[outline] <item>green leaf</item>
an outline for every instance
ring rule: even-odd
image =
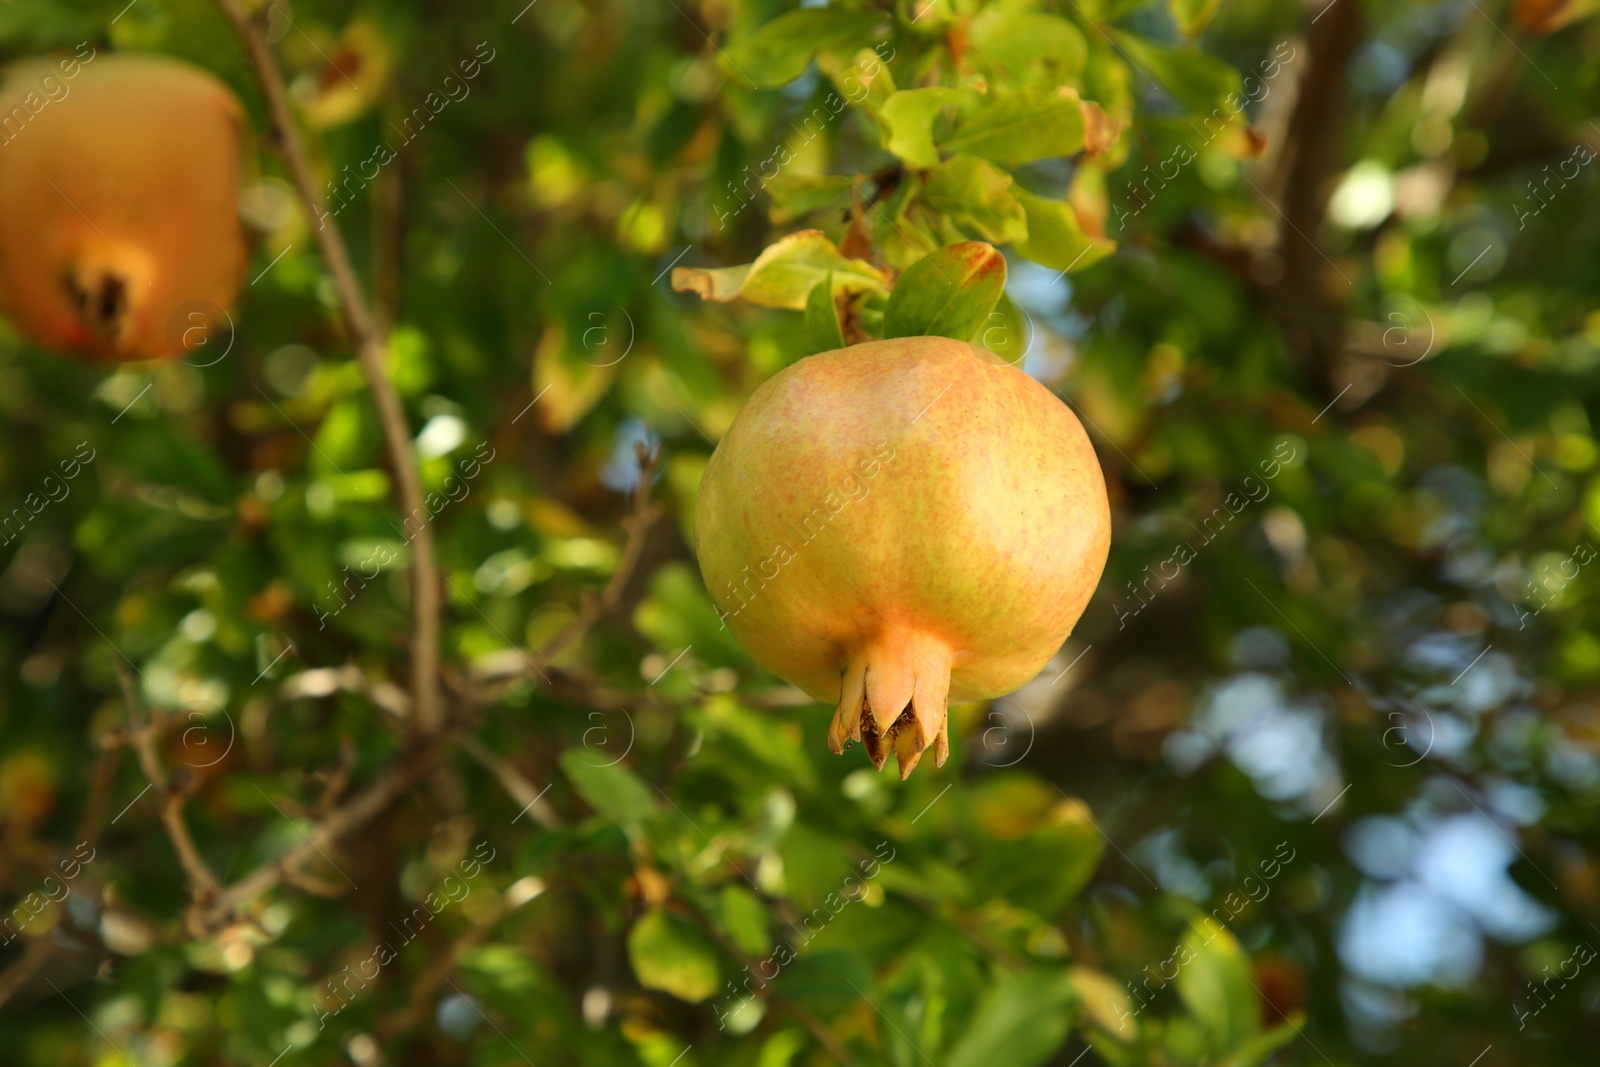
[[[801,75],[819,49],[846,40],[857,40],[868,36],[880,18],[875,14],[843,11],[835,7],[796,9],[776,18],[720,51],[723,65],[734,78],[747,81],[758,87],[777,87],[788,83]]]
[[[1092,968],[1079,966],[1070,969],[1069,974],[1087,1020],[1121,1041],[1130,1042],[1138,1037],[1138,1026],[1134,1009],[1123,985],[1103,972]]]
[[[1053,809],[1046,822],[1020,839],[995,842],[979,864],[973,881],[992,894],[1001,895],[1044,916],[1053,915],[1083,888],[1098,865],[1105,842],[1087,810],[1079,802],[1062,802]]]
[[[178,430],[173,422],[158,420],[134,422],[129,421],[127,430],[113,439],[113,444],[102,453],[114,465],[147,484],[173,486],[193,494],[205,502],[218,505],[231,505],[237,491],[226,468],[209,448]],[[313,453],[308,460],[322,470],[328,469]],[[226,518],[228,512],[206,514],[206,518]],[[20,499],[9,502],[10,508],[20,504]]]
[[[625,828],[635,828],[653,811],[655,804],[651,789],[620,763],[611,764],[605,754],[585,748],[565,750],[559,758],[563,771],[589,806],[604,818]]]
[[[627,939],[630,962],[641,986],[668,993],[684,1001],[695,1003],[705,1000],[719,989],[720,975],[715,947],[697,927],[660,907],[646,913],[632,928]]]
[[[1071,979],[1065,972],[1039,970],[1006,976],[987,992],[977,1009],[971,1023],[944,1061],[945,1067],[988,1067],[997,1063],[1010,1067],[1030,1067],[1043,1062],[1065,1042],[1076,995]]]
[[[941,142],[941,148],[952,153],[964,153],[984,159],[1013,165],[1050,157],[1073,155],[1085,146],[1085,123],[1081,101],[1075,89],[1038,84],[1017,93],[990,96],[964,117],[953,134]]]
[[[827,50],[818,56],[818,66],[831,80],[840,94],[851,103],[864,109],[882,126],[882,109],[890,97],[897,91],[890,69],[878,52],[864,47],[855,53],[847,66],[841,53]]]
[[[1115,241],[1088,236],[1080,229],[1075,210],[1066,202],[1047,199],[1018,188],[1013,192],[1025,211],[1028,231],[1027,238],[1016,243],[1016,251],[1028,259],[1055,270],[1074,272],[1084,270],[1110,255],[1116,248]]]
[[[824,908],[824,915],[839,907],[845,879],[856,873],[842,840],[824,831],[801,822],[795,822],[787,829],[780,847],[784,865],[787,897],[799,910],[809,912],[820,907]]]
[[[892,291],[884,318],[884,337],[943,336],[965,341],[984,325],[1004,290],[1007,269],[1003,255],[983,242],[964,242],[939,249],[910,266]]]
[[[310,465],[324,474],[331,474],[343,469],[372,466],[379,453],[382,440],[376,416],[366,397],[352,396],[340,400],[331,407],[315,435]]]
[[[968,155],[957,155],[931,173],[919,199],[923,207],[946,216],[949,221],[974,231],[986,240],[996,243],[1019,242],[1028,237],[1026,213],[1014,192],[1014,183],[1011,176],[991,163]]]
[[[1278,1050],[1296,1039],[1300,1034],[1304,1019],[1303,1013],[1295,1011],[1289,1014],[1283,1023],[1269,1030],[1264,1031],[1247,1040],[1219,1063],[1217,1067],[1257,1067]]]
[[[963,112],[976,108],[981,101],[981,94],[969,88],[933,87],[895,92],[883,105],[882,116],[889,129],[887,149],[914,166],[931,168],[939,165],[941,157],[935,145],[934,124],[948,107]]]
[[[1191,38],[1199,35],[1209,23],[1219,8],[1221,0],[1169,0],[1170,11],[1181,33]]]
[[[833,274],[830,269],[824,281],[814,286],[808,298],[804,316],[804,335],[807,354],[831,351],[844,348],[845,344],[833,299]]]
[[[1033,327],[1028,319],[1003,291],[994,309],[990,312],[973,342],[986,349],[1015,366],[1021,366],[1032,338]]]
[[[713,666],[744,665],[748,658],[719,617],[717,609],[708,597],[698,571],[691,565],[680,562],[668,562],[651,575],[649,596],[642,600],[633,613],[633,626],[670,659],[692,645],[695,657]]]
[[[762,185],[772,202],[768,215],[772,222],[781,224],[792,221],[820,208],[826,207],[848,193],[854,186],[850,178],[840,175],[807,175],[780,173],[773,178],[763,180]]]
[[[832,271],[839,290],[849,292],[887,289],[890,281],[882,271],[863,260],[845,258],[820,230],[801,230],[768,246],[752,264],[729,268],[706,269],[677,267],[672,271],[673,290],[694,292],[706,300],[722,302],[740,299],[763,306],[803,311],[810,291]]]
[[[769,931],[770,917],[765,905],[755,894],[738,884],[729,884],[723,888],[719,900],[720,924],[738,948],[749,955],[761,955],[773,946]]]
[[[1224,107],[1225,98],[1238,95],[1243,85],[1237,71],[1226,63],[1196,50],[1166,48],[1151,44],[1136,36],[1112,28],[1115,41],[1135,67],[1152,78],[1176,100],[1194,113],[1209,113]],[[1227,109],[1229,118],[1241,111],[1244,103],[1239,101],[1239,106]]]
[[[1181,943],[1176,961],[1179,968],[1176,983],[1178,995],[1188,1010],[1206,1029],[1216,1053],[1225,1053],[1238,1047],[1256,1031],[1259,1012],[1257,994],[1251,980],[1249,961],[1231,933],[1213,925],[1211,934],[1192,924]]]
[[[972,19],[969,40],[971,62],[974,68],[992,77],[1003,76],[1018,85],[1047,80],[1050,84],[1076,83],[1087,59],[1087,46],[1082,32],[1069,21],[1056,15],[1027,10],[1028,0],[1003,0],[985,8]]]

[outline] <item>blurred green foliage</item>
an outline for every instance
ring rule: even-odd
[[[377,421],[304,210],[266,142],[241,207],[258,243],[225,357],[113,368],[73,363],[0,332],[0,620],[0,895],[12,924],[0,956],[0,1062],[23,1064],[644,1064],[1141,1065],[1593,1063],[1600,973],[1587,967],[1600,920],[1600,620],[1589,597],[1600,495],[1591,415],[1600,345],[1594,155],[1600,26],[1582,3],[1056,0],[537,0],[463,6],[306,0],[271,4],[269,27],[333,213],[390,333],[389,361],[437,510],[452,730],[411,786],[288,883],[251,896],[229,920],[197,930],[161,800],[126,745],[117,659],[134,665],[138,698],[169,723],[158,746],[205,864],[228,886],[304,841],[321,819],[407,754],[407,555]],[[972,336],[1058,391],[1092,431],[1116,520],[1110,566],[1076,634],[1041,679],[1007,700],[953,709],[951,762],[898,783],[824,747],[828,712],[755,667],[721,626],[691,560],[693,499],[712,447],[754,386],[811,350],[897,329],[894,282],[936,249],[987,241],[1008,257],[1006,292]],[[0,48],[8,58],[93,45],[174,54],[227,80],[264,131],[263,100],[229,25],[206,0],[14,0],[0,5]],[[620,567],[638,442],[659,453],[653,492],[665,508],[619,607],[540,672],[525,667]]]

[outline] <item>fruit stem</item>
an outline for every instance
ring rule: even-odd
[[[413,633],[412,640],[412,691],[417,729],[425,733],[435,732],[443,726],[443,713],[439,698],[439,636],[441,600],[433,532],[413,454],[409,427],[399,397],[385,372],[386,338],[372,313],[355,272],[341,231],[328,213],[317,188],[298,127],[289,104],[284,78],[266,37],[264,23],[252,17],[241,0],[217,0],[236,29],[256,71],[270,110],[278,147],[300,195],[316,224],[316,239],[329,270],[381,423],[411,552]]]

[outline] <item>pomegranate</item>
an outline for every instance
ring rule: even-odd
[[[26,61],[9,69],[0,92],[0,309],[20,331],[47,347],[118,361],[179,355],[219,323],[210,321],[234,300],[246,262],[246,245],[237,209],[244,141],[242,110],[230,91],[213,77],[184,63],[153,56],[90,53],[74,59]]]
[[[1109,549],[1109,507],[1098,460],[1075,415],[1045,387],[987,351],[944,337],[915,337],[869,342],[804,358],[757,388],[715,451],[701,484],[695,521],[700,568],[724,621],[756,661],[817,699],[837,703],[827,740],[835,754],[859,739],[879,770],[892,750],[904,779],[932,742],[938,766],[948,755],[947,704],[1009,693],[1035,676],[1068,636],[1096,586]]]

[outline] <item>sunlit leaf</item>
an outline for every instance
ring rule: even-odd
[[[888,279],[881,270],[862,260],[844,257],[825,235],[816,230],[801,230],[767,247],[753,263],[739,267],[710,269],[675,267],[671,279],[674,290],[694,292],[705,300],[724,302],[739,299],[769,307],[803,310],[811,289],[832,271],[837,289],[850,292],[888,288]]]
[[[1072,155],[1084,147],[1085,123],[1082,102],[1075,91],[1066,87],[1056,89],[1043,85],[1037,85],[1012,94],[989,96],[965,114],[952,134],[939,144],[948,153],[963,153],[996,162],[1014,165],[1053,156]]]
[[[876,14],[845,11],[837,7],[818,7],[789,11],[721,49],[721,61],[733,80],[761,87],[782,86],[801,75],[820,48],[842,41],[865,37],[880,18]]]
[[[1174,962],[1178,969],[1176,984],[1179,997],[1187,1009],[1206,1029],[1217,1052],[1231,1051],[1252,1035],[1258,1027],[1259,997],[1250,978],[1250,963],[1231,933],[1207,917],[1186,931]]]
[[[884,337],[943,336],[964,340],[971,338],[984,324],[1004,290],[1006,269],[1004,257],[991,246],[978,241],[944,247],[925,257],[905,272],[892,291],[884,319]]]
[[[971,60],[975,67],[993,75],[1005,77],[1018,85],[1040,80],[1055,84],[1075,82],[1085,63],[1087,48],[1082,32],[1066,18],[1030,9],[1029,0],[1005,0],[983,8],[972,18],[969,39]]]
[[[665,909],[659,907],[650,910],[634,924],[627,938],[629,958],[635,974],[642,986],[668,993],[677,998],[692,1003],[703,1001],[719,989],[720,977],[716,949],[708,937],[694,925]]]
[[[957,155],[931,172],[920,194],[919,203],[993,243],[1023,242],[1028,236],[1026,212],[1015,194],[1014,181],[1010,175],[993,164],[972,156]]]
[[[934,142],[935,121],[948,109],[954,112],[970,111],[979,106],[981,95],[971,88],[931,87],[897,92],[886,101],[881,112],[890,132],[887,148],[907,162],[919,167],[936,167],[942,158]]]
[[[1082,232],[1073,206],[1063,201],[1050,200],[1017,188],[1014,194],[1025,210],[1028,230],[1027,237],[1016,244],[1017,251],[1030,260],[1059,271],[1073,272],[1087,269],[1115,251],[1116,243],[1108,239],[1090,237]]]

